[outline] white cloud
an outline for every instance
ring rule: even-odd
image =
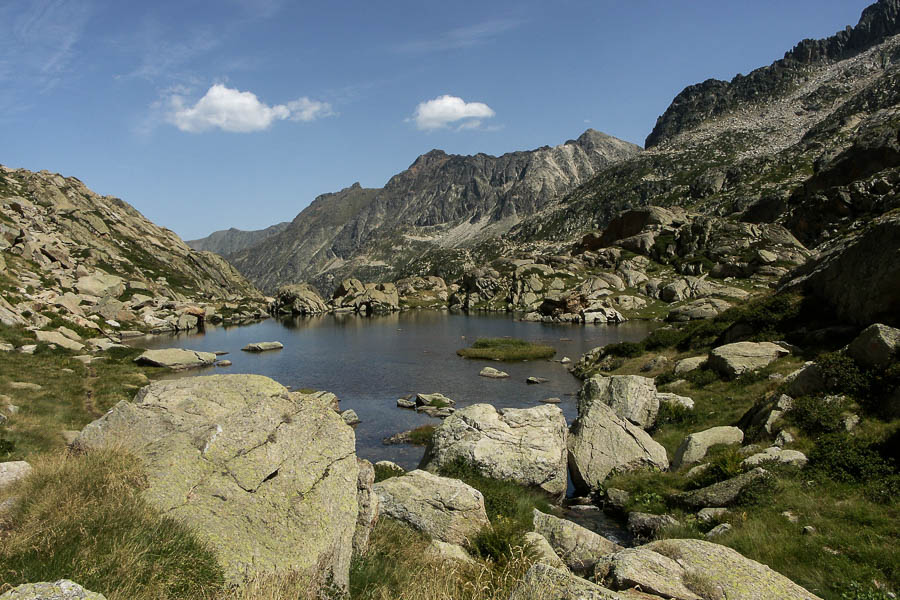
[[[480,102],[467,102],[456,96],[444,95],[419,104],[412,118],[415,122],[418,129],[426,131],[447,127],[450,123],[463,122],[458,125],[458,129],[471,129],[478,128],[481,124],[481,119],[494,117],[495,113],[488,105]]]
[[[334,114],[329,104],[303,97],[287,103],[270,106],[260,101],[256,95],[251,92],[229,88],[222,84],[214,84],[205,95],[192,106],[186,105],[183,95],[175,94],[170,97],[170,111],[168,115],[168,121],[183,131],[195,133],[218,129],[229,132],[245,133],[268,129],[275,121],[288,119],[307,122]]]

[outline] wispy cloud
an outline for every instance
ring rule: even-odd
[[[175,36],[170,33],[171,29],[165,26],[155,17],[146,17],[135,30],[113,41],[113,45],[118,53],[136,58],[130,71],[117,75],[116,79],[127,79],[136,78],[152,81],[160,80],[198,83],[196,76],[191,73],[191,65],[197,59],[210,53],[221,45],[223,38],[222,34],[207,26],[189,28]]]
[[[456,96],[444,95],[419,104],[410,120],[415,122],[418,129],[428,131],[444,128],[457,123],[457,131],[468,129],[477,129],[481,127],[483,119],[495,117],[495,112],[487,104],[479,102],[467,102]]]
[[[14,0],[0,7],[0,88],[4,89],[0,97],[0,105],[4,105],[18,96],[27,97],[35,93],[43,93],[57,86],[63,78],[74,71],[73,64],[77,54],[77,47],[83,36],[92,11],[92,3],[81,0]]]
[[[495,19],[447,31],[433,38],[413,40],[395,46],[395,50],[406,53],[422,53],[467,48],[486,43],[508,31],[515,29],[524,22],[520,19]]]
[[[209,88],[205,95],[192,105],[187,104],[184,96],[176,92],[171,95],[169,101],[169,111],[165,119],[183,132],[197,133],[218,129],[228,132],[245,133],[266,130],[276,121],[287,120],[308,122],[334,114],[329,104],[304,97],[282,104],[268,105],[261,101],[254,93],[230,88],[222,84],[216,84]]]

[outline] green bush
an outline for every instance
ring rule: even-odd
[[[691,480],[689,487],[695,489],[705,487],[735,477],[743,472],[742,462],[745,457],[741,455],[737,447],[730,446],[714,454],[709,461],[708,466],[702,473]]]
[[[849,404],[843,396],[832,396],[827,399],[815,396],[803,396],[794,400],[794,408],[787,413],[789,420],[805,432],[812,435],[824,433],[833,433],[839,431],[843,428],[843,415]]]
[[[817,439],[815,446],[809,454],[809,468],[811,472],[835,481],[850,483],[863,483],[886,479],[895,474],[895,469],[868,443],[844,432],[824,435]]]
[[[603,347],[603,356],[613,356],[627,358],[633,358],[639,356],[644,353],[644,349],[643,344],[632,342],[619,342],[621,343],[610,344]]]
[[[670,327],[666,327],[655,330],[642,342],[646,350],[654,350],[662,348],[674,348],[684,339],[685,333],[679,329]]]
[[[691,425],[697,421],[697,416],[694,410],[685,407],[679,404],[660,403],[659,409],[656,420],[654,424],[654,428],[658,428],[664,425],[670,424],[683,425]]]
[[[374,465],[375,477],[375,484],[390,478],[404,475],[405,471],[395,469],[388,466],[380,465]]]
[[[701,367],[688,372],[684,374],[684,379],[691,383],[697,387],[703,387],[719,381],[720,379],[717,373],[710,369]]]
[[[847,394],[859,398],[868,396],[872,383],[872,374],[862,370],[851,357],[841,352],[820,354],[815,361],[819,366],[826,384],[826,389],[830,392]]]
[[[841,593],[840,600],[891,600],[892,596],[885,591],[869,587],[865,587],[857,582],[851,582],[847,590]]]

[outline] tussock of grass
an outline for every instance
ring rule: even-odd
[[[431,441],[435,431],[435,425],[423,425],[410,431],[409,440],[412,445],[423,446],[427,446]]]
[[[552,357],[556,352],[554,348],[548,345],[540,344],[521,339],[509,338],[480,338],[469,348],[457,350],[458,355],[466,358],[511,361],[534,360]]]
[[[427,537],[391,519],[382,518],[372,533],[369,550],[364,556],[355,558],[351,567],[350,588],[351,597],[356,600],[506,600],[534,560],[522,548],[514,548],[504,561],[476,560],[473,565],[444,560],[429,554]]]
[[[135,600],[208,596],[221,590],[223,575],[210,550],[182,525],[153,511],[141,498],[144,477],[139,461],[124,453],[112,449],[74,455],[61,452],[46,454],[32,460],[34,471],[25,481],[0,491],[0,499],[18,497],[16,508],[0,522],[0,581],[13,586],[28,582],[53,581],[63,578],[75,580],[88,589],[102,593],[111,600]]]

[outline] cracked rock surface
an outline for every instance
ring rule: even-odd
[[[141,389],[133,402],[121,402],[105,415],[84,428],[75,443],[85,448],[116,444],[144,460],[148,480],[144,498],[161,511],[190,527],[215,550],[230,582],[240,581],[245,573],[268,572],[278,569],[314,570],[346,587],[357,513],[357,468],[354,433],[334,411],[300,394],[289,394],[286,388],[266,377],[254,375],[218,375],[156,382]]]

